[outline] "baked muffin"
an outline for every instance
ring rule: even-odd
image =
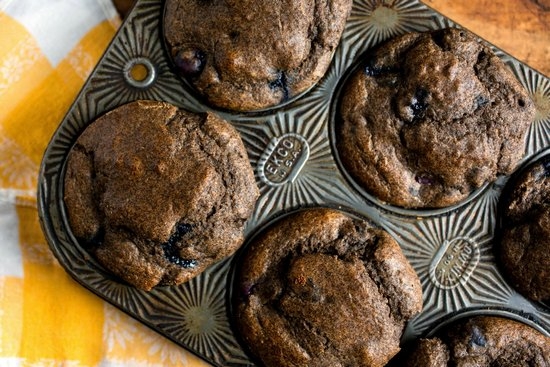
[[[265,1],[203,0],[166,0],[164,19],[164,34],[167,46],[177,72],[189,82],[210,105],[225,109],[244,111],[263,109],[280,104],[308,89],[325,74],[343,32],[346,20],[351,10],[352,0],[269,0]]]
[[[495,250],[497,258],[505,276],[518,291],[530,299],[537,301],[550,302],[550,155],[546,155],[519,172],[510,179],[503,194],[499,208],[499,213],[501,225]]]
[[[550,339],[535,329],[520,322],[500,317],[478,316],[458,322],[451,327],[446,328],[441,334],[436,337],[419,340],[406,360],[401,364],[410,367],[440,367],[444,366],[463,367],[518,367],[522,366],[539,367],[545,367],[550,366]]]
[[[525,132],[535,115],[534,105],[528,94],[506,66],[487,46],[466,30],[450,28],[423,33],[410,33],[394,38],[365,55],[361,65],[343,85],[335,124],[339,157],[344,167],[359,185],[383,202],[406,208],[441,208],[460,202],[485,183],[493,181],[498,175],[511,173],[522,156]]]
[[[246,247],[237,271],[234,299],[234,312],[236,327],[245,345],[266,366],[384,366],[390,358],[399,351],[399,344],[405,325],[422,307],[422,293],[420,281],[393,238],[386,232],[363,220],[355,219],[333,209],[308,209],[285,217],[265,230]]]
[[[165,103],[139,100],[117,108],[94,121],[78,138],[67,158],[64,182],[64,200],[71,230],[75,237],[92,253],[101,265],[131,285],[146,290],[158,285],[177,285],[197,275],[213,263],[233,253],[242,244],[244,224],[251,214],[259,194],[245,148],[236,130],[227,122],[212,114],[192,114]]]

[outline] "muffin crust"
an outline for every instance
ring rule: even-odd
[[[76,238],[85,245],[103,266],[123,280],[139,288],[148,290],[157,285],[173,285],[182,283],[199,274],[211,264],[233,253],[242,244],[244,224],[251,214],[259,194],[244,146],[238,134],[231,125],[213,114],[192,114],[163,102],[139,101],[119,107],[94,121],[78,138],[69,155],[64,182],[64,199],[71,229]]]
[[[534,301],[550,302],[550,154],[534,162],[509,180],[501,201],[501,227],[499,235],[499,242],[495,247],[496,255],[504,275],[519,292]]]
[[[164,18],[164,35],[177,72],[193,85],[196,90],[210,104],[220,108],[241,111],[259,110],[280,104],[308,89],[322,77],[327,69],[340,39],[352,5],[352,0],[276,0],[260,1],[240,0],[167,0]]]
[[[398,352],[401,335],[408,320],[422,310],[422,292],[419,279],[394,240],[389,234],[365,221],[352,218],[333,209],[309,209],[288,216],[268,229],[247,248],[240,263],[235,292],[235,322],[242,338],[253,354],[266,366],[383,366]]]
[[[488,316],[479,316],[454,324],[437,337],[425,339],[420,339],[414,350],[404,364],[408,367],[439,367],[444,366],[467,367],[488,367],[492,366],[507,367],[529,366],[534,367],[545,367],[550,365],[550,339],[539,332],[535,329],[520,322],[500,317]]]
[[[405,34],[389,41],[367,55],[362,65],[344,85],[337,121],[337,148],[344,167],[364,189],[383,202],[406,208],[438,208],[452,205],[466,198],[471,192],[500,175],[511,173],[522,156],[524,135],[535,114],[535,107],[528,94],[503,63],[490,49],[465,30],[451,28],[429,32]]]

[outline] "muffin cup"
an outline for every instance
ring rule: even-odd
[[[312,360],[349,357],[346,363],[386,361],[394,355],[402,339],[408,338],[403,334],[407,322],[421,311],[421,291],[419,279],[402,254],[394,239],[371,219],[345,207],[315,206],[290,211],[273,218],[252,235],[234,259],[228,282],[230,314],[234,331],[251,357],[258,356],[268,365],[280,365],[282,361],[274,362],[283,353],[291,360],[302,357],[294,354],[293,341],[288,346],[285,339],[272,343],[270,324],[277,330],[274,335],[289,333],[287,337],[300,343],[294,333],[304,329],[302,348],[309,351]],[[336,269],[341,269],[341,276],[361,283],[348,290],[339,286],[332,286],[333,276],[327,276]],[[330,348],[315,356],[308,347],[316,351],[319,335],[342,348],[349,348],[346,353],[337,347],[338,353]],[[345,331],[355,334],[354,340],[342,341],[341,336]],[[296,325],[296,313],[302,315],[301,320],[308,326]],[[358,318],[350,321],[349,314],[356,314]],[[283,236],[287,233],[292,234],[288,241]],[[275,256],[275,261],[270,261],[269,254]],[[273,358],[272,348],[278,351]],[[371,289],[368,293],[358,289]],[[245,321],[238,321],[241,314]],[[334,302],[343,302],[337,307]]]
[[[209,102],[206,93],[200,93],[191,81],[192,77],[186,77],[178,73],[175,58],[171,55],[169,43],[165,35],[166,29],[166,5],[164,5],[162,11],[160,25],[160,41],[163,46],[166,58],[171,69],[177,76],[179,80],[186,90],[189,97],[194,99],[193,104],[201,105],[216,113],[231,115],[236,118],[243,117],[256,117],[281,111],[286,109],[302,97],[307,94],[320,83],[322,78],[319,78],[306,88],[299,92],[294,94],[280,102],[262,108],[252,109],[235,109],[225,108],[214,103]],[[335,56],[334,49],[331,58]],[[327,70],[331,67],[328,65]]]
[[[375,195],[369,192],[349,171],[342,162],[341,155],[338,148],[338,144],[343,142],[339,141],[339,135],[337,126],[340,122],[339,111],[343,94],[348,81],[358,70],[365,67],[365,62],[371,54],[373,50],[367,50],[347,69],[345,73],[339,80],[337,85],[330,105],[329,128],[331,147],[333,152],[335,161],[341,173],[345,178],[349,185],[368,201],[370,205],[374,205],[386,212],[409,217],[425,217],[443,215],[456,210],[481,196],[491,186],[492,182],[487,182],[478,188],[474,190],[464,199],[458,202],[448,206],[437,208],[409,208],[392,204],[380,199]]]

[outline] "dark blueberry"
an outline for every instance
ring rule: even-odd
[[[478,95],[475,99],[475,104],[477,108],[484,106],[489,103],[489,101],[486,97],[482,95]]]
[[[370,65],[367,65],[364,70],[365,74],[368,76],[375,77],[381,74],[381,69],[376,68]]]
[[[381,74],[382,73],[382,69],[381,68],[376,66],[376,60],[373,58],[371,58],[366,61],[364,71],[367,76],[375,77]]]
[[[375,58],[371,58],[366,61],[364,68],[364,71],[367,76],[373,77],[377,77],[386,74],[399,72],[397,68],[390,67],[376,66],[376,60]]]
[[[419,174],[415,176],[415,181],[423,185],[432,185],[435,183],[435,179],[431,175],[427,174]]]
[[[175,228],[174,232],[168,240],[168,243],[172,244],[172,245],[180,241],[183,236],[188,233],[192,230],[192,226],[190,224],[184,223],[178,223]]]
[[[168,242],[161,245],[165,256],[168,261],[184,268],[192,268],[198,265],[197,260],[189,259],[185,259],[180,257],[178,249],[179,248]]]
[[[413,114],[413,119],[421,118],[424,116],[425,112],[429,105],[427,101],[429,94],[425,89],[419,88],[415,93],[410,106],[412,110]]]
[[[177,243],[180,242],[184,235],[188,233],[192,230],[192,226],[186,223],[180,223],[176,225],[174,232],[168,240],[168,241],[162,244],[162,248],[165,256],[169,262],[180,266],[186,268],[193,268],[198,264],[196,260],[190,259],[185,259],[180,257],[179,250]]]
[[[182,267],[188,269],[196,267],[198,264],[196,260],[190,259],[185,259],[181,258],[178,256],[167,256],[168,261],[174,264]]]
[[[471,345],[469,346],[474,346],[485,347],[487,342],[485,337],[482,332],[478,327],[474,325],[472,328],[472,332],[469,344]]]
[[[241,294],[246,297],[250,296],[254,291],[255,285],[256,284],[247,283],[245,284],[243,284],[241,290]]]
[[[174,58],[174,62],[180,74],[186,77],[194,77],[200,74],[203,70],[205,66],[206,62],[206,57],[205,53],[200,50],[196,49],[186,49],[178,52]]]
[[[288,86],[288,82],[286,74],[282,71],[277,72],[277,79],[274,80],[269,83],[269,87],[272,89],[281,89],[281,90],[283,94],[282,102],[283,102],[287,101],[290,97],[290,91]]]

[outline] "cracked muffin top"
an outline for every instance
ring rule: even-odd
[[[350,77],[343,86],[336,123],[337,147],[342,164],[359,185],[383,202],[406,208],[440,208],[458,203],[484,184],[495,180],[498,175],[511,174],[524,153],[524,135],[535,114],[535,107],[529,95],[507,67],[487,46],[466,30],[448,28],[424,33],[410,33],[394,38],[365,55],[361,65]]]
[[[408,367],[440,367],[444,366],[463,367],[518,367],[522,366],[545,367],[550,365],[550,339],[535,329],[523,323],[502,317],[486,316],[479,316],[454,323],[435,337],[431,338],[419,339],[411,353],[400,365]]]
[[[182,283],[199,274],[213,263],[233,253],[242,244],[244,225],[251,214],[259,194],[245,148],[236,130],[227,122],[212,114],[193,114],[166,103],[149,101],[138,101],[121,106],[92,122],[79,137],[69,153],[64,181],[64,200],[71,230],[74,235],[95,257],[101,265],[126,282],[140,289],[148,290],[157,285],[173,285]]]
[[[396,242],[389,234],[366,221],[352,218],[341,212],[330,209],[319,208],[301,211],[283,218],[265,230],[245,248],[237,269],[234,297],[234,318],[239,333],[250,352],[266,366],[384,366],[399,350],[399,344],[405,325],[422,307],[422,292],[419,279]]]
[[[243,111],[259,110],[280,104],[308,89],[325,74],[341,36],[352,5],[352,0],[275,0],[268,1],[232,0],[166,0],[164,19],[164,36],[176,71],[191,84],[210,105],[224,109]]]

